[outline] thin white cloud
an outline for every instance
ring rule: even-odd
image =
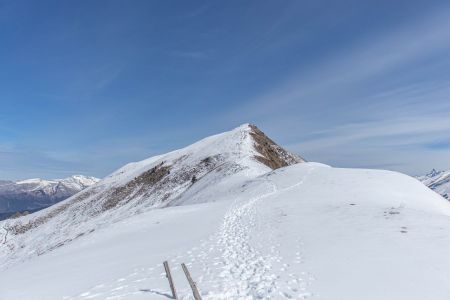
[[[429,15],[413,24],[406,24],[401,28],[382,34],[375,39],[372,35],[369,39],[353,45],[331,58],[326,58],[320,63],[315,65],[313,69],[301,69],[298,74],[293,75],[278,86],[274,87],[250,101],[246,108],[241,107],[235,114],[239,117],[241,111],[250,112],[253,117],[265,116],[281,106],[304,101],[313,101],[317,99],[330,101],[352,89],[356,89],[357,85],[369,79],[401,68],[407,65],[450,50],[450,10],[443,10]]]
[[[394,146],[420,145],[424,143],[432,142],[439,138],[450,138],[450,118],[442,116],[434,118],[409,118],[381,121],[348,124],[325,130],[314,132],[310,135],[309,141],[302,142],[291,146],[297,149],[302,149],[308,151],[312,151],[322,149],[326,147],[338,147],[344,145],[353,144],[356,142],[371,142],[377,145]]]
[[[448,53],[450,49],[450,10],[444,9],[425,16],[422,20],[416,20],[403,26],[376,37],[370,36],[365,40],[352,45],[330,58],[324,58],[322,62],[301,70],[277,86],[272,87],[230,115],[237,119],[261,120],[269,132],[279,133],[282,139],[290,141],[289,148],[298,152],[307,158],[341,166],[385,167],[410,173],[436,168],[450,168],[450,153],[427,148],[428,144],[450,140],[450,82],[446,75],[439,76],[439,69],[445,64],[449,65]],[[437,62],[435,58],[444,58]]]

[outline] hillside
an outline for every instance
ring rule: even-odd
[[[142,161],[126,165],[89,188],[62,202],[47,209],[16,220],[10,220],[4,223],[4,234],[9,236],[4,243],[9,250],[4,250],[4,258],[0,257],[0,266],[12,264],[16,259],[40,255],[69,243],[100,228],[155,208],[216,201],[218,194],[225,192],[232,187],[241,185],[243,181],[256,177],[273,169],[304,161],[301,157],[284,150],[253,125],[245,124],[231,131],[206,138],[188,147]],[[45,230],[45,235],[38,234]]]
[[[180,299],[193,299],[188,285],[180,268],[182,261],[188,265],[204,299],[344,299],[349,300],[372,299],[425,299],[446,300],[449,294],[450,244],[450,203],[411,177],[390,171],[333,168],[322,164],[308,162],[276,145],[254,126],[244,125],[232,131],[207,138],[186,148],[123,167],[94,186],[55,206],[30,216],[0,223],[3,228],[0,258],[1,264],[0,281],[5,288],[0,290],[0,299],[48,300],[59,299],[168,299],[170,292],[162,264],[165,259],[170,262]]]

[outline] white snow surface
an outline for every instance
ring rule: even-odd
[[[314,163],[303,163],[268,172],[237,186],[233,184],[216,195],[219,201],[151,210],[99,229],[62,247],[2,270],[0,274],[0,300],[19,299],[41,300],[64,299],[169,299],[170,289],[161,263],[165,260],[170,262],[179,297],[183,299],[193,299],[187,282],[180,267],[180,263],[186,262],[204,299],[425,299],[445,300],[450,294],[450,207],[447,201],[412,178],[401,174],[387,171],[340,169]]]
[[[90,188],[46,210],[14,220],[0,221],[0,300],[170,299],[170,291],[161,262],[169,260],[180,300],[194,299],[180,266],[184,262],[188,267],[204,299],[341,299],[350,300],[373,299],[424,299],[447,300],[450,293],[450,203],[414,179],[405,175],[388,171],[334,168],[318,163],[307,163],[299,157],[292,156],[298,163],[274,171],[254,158],[258,155],[250,133],[252,128],[246,124],[232,131],[207,138],[188,147],[125,166]],[[142,176],[152,181],[165,166],[170,171],[152,185],[140,184]],[[24,228],[21,234],[12,234],[14,227]]]
[[[100,179],[90,176],[78,175],[74,175],[63,179],[59,179],[47,180],[38,178],[32,179],[28,179],[14,182],[18,185],[29,185],[34,184],[33,190],[41,189],[45,189],[49,187],[52,187],[58,184],[63,184],[74,189],[82,190],[83,189],[96,183],[100,181]]]
[[[4,240],[3,247],[0,243],[0,267],[7,267],[34,257],[42,255],[102,228],[125,219],[155,208],[218,201],[219,195],[237,187],[245,181],[266,173],[271,169],[254,158],[260,155],[255,148],[255,143],[252,137],[252,127],[247,123],[233,130],[206,138],[185,148],[126,165],[94,185],[68,199],[39,212],[16,219],[11,219],[1,223],[0,240]],[[303,162],[301,158],[296,155],[287,153],[292,161]],[[193,180],[194,174],[196,179],[194,184]]]
[[[65,190],[76,191],[80,191],[90,186],[95,184],[101,180],[95,177],[80,175],[75,175],[62,179],[44,180],[46,179],[37,178],[15,181],[17,182],[9,181],[5,181],[5,184],[0,185],[0,191],[3,193],[27,193],[35,191],[41,191],[46,194],[50,196],[57,194],[59,189],[63,186]]]
[[[418,176],[417,178],[421,181],[427,186],[445,198],[448,199],[450,198],[450,171],[436,171],[434,168],[431,172],[423,176]]]
[[[0,181],[0,214],[5,214],[26,211],[33,211],[48,207],[63,200],[68,198],[84,189],[97,183],[100,179],[93,177],[79,175],[75,175],[70,177],[62,179],[47,180],[36,178],[17,181]]]

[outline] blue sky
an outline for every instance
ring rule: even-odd
[[[124,164],[187,145],[205,136],[234,128],[244,122],[254,123],[281,144],[310,160],[323,162],[334,166],[382,168],[417,174],[436,168],[450,169],[450,6],[444,1],[278,1],[100,1],[43,1],[0,0],[0,179],[14,179],[34,177],[59,178],[78,173],[102,177]]]

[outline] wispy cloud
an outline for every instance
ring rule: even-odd
[[[179,50],[173,50],[168,53],[173,56],[182,58],[199,59],[206,59],[209,57],[207,53],[204,51],[197,51]]]
[[[306,70],[302,69],[298,74],[294,74],[276,87],[273,87],[251,101],[251,106],[259,108],[250,110],[257,116],[271,114],[274,108],[278,108],[282,105],[288,105],[302,101],[313,101],[317,99],[324,102],[335,102],[336,98],[358,89],[360,85],[379,76],[398,70],[405,66],[450,50],[450,10],[444,10],[430,15],[414,24],[407,24],[403,27],[376,37],[370,36],[370,39],[360,41],[330,58],[326,58],[321,62]],[[408,77],[408,72],[403,75]]]
[[[75,173],[87,173],[79,170],[79,166],[67,161],[59,160],[51,157],[42,151],[22,146],[18,146],[10,143],[0,145],[0,164],[2,167],[0,170],[0,179],[22,179],[36,177],[45,177],[49,178],[53,176],[63,177],[72,175]]]
[[[322,149],[328,147],[340,147],[359,142],[367,143],[368,146],[387,147],[416,147],[442,139],[450,139],[450,118],[444,116],[439,117],[409,118],[392,119],[377,121],[348,124],[325,130],[314,132],[305,137],[305,141],[295,145],[290,146],[298,149],[302,149],[310,152]]]
[[[432,13],[419,20],[381,34],[377,37],[371,36],[348,46],[344,51],[339,51],[332,57],[324,57],[323,61],[292,75],[276,86],[272,86],[262,94],[232,113],[233,117],[240,120],[246,117],[266,124],[269,130],[280,133],[281,138],[292,143],[290,147],[309,158],[343,166],[390,166],[394,169],[412,173],[419,169],[426,169],[436,166],[431,163],[418,165],[416,160],[431,157],[433,149],[427,145],[450,139],[450,120],[448,116],[450,111],[450,74],[441,70],[445,66],[450,67],[448,52],[450,48],[450,9]],[[450,154],[441,153],[432,159],[439,157],[439,167],[450,167]]]

